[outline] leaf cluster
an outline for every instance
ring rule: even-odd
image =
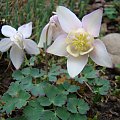
[[[56,83],[57,77],[64,73],[65,74],[66,74],[66,70],[60,68],[62,67],[55,65],[53,65],[50,69],[48,73],[48,81],[45,80],[46,72],[43,70],[38,70],[40,69],[30,67],[19,70],[13,72],[12,76],[15,81],[16,82],[12,82],[9,88],[6,93],[2,96],[2,103],[5,103],[4,104],[1,108],[2,112],[6,112],[7,114],[11,114],[14,110],[18,109],[22,109],[23,113],[21,116],[14,118],[10,118],[7,120],[17,120],[21,119],[26,120],[73,120],[79,120],[79,119],[83,120],[87,120],[86,114],[89,109],[89,105],[88,104],[85,100],[78,97],[76,93],[80,88],[81,87],[76,84],[72,84],[69,82],[65,82],[62,84],[56,84]],[[100,79],[98,76],[98,71],[94,70],[92,66],[86,66],[82,73],[80,78],[78,77],[75,78],[75,81],[79,82],[81,84],[88,83],[92,88],[93,93],[102,95],[106,95],[110,87],[109,81],[108,80]]]

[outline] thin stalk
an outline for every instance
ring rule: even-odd
[[[46,41],[44,46],[45,52],[45,62],[46,66],[45,69],[47,77],[48,75],[48,60],[47,47],[48,36],[49,26],[48,27],[46,34]]]
[[[92,88],[91,87],[85,80],[84,82],[87,87],[88,87],[91,92],[93,92]]]

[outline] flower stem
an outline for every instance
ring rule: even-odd
[[[48,35],[49,25],[46,33],[46,41],[44,45],[45,53],[45,62],[46,66],[45,67],[46,74],[48,77],[48,60],[47,47]]]

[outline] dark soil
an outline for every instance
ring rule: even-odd
[[[2,94],[5,93],[5,92],[8,88],[12,80],[11,76],[12,72],[9,61],[7,59],[3,58],[0,60],[0,95],[4,95]]]
[[[100,119],[98,120],[120,120],[120,99],[116,98],[118,97],[110,96],[109,100],[105,103],[100,103],[97,107],[97,109],[99,113],[100,114],[98,118]]]

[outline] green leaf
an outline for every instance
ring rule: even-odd
[[[63,86],[65,90],[67,90],[69,92],[78,92],[76,91],[80,89],[80,87],[75,85],[70,85],[70,83],[66,82],[64,82]]]
[[[117,64],[116,67],[119,68],[120,68],[120,64]]]
[[[21,71],[23,75],[30,75],[31,71],[31,68],[30,67],[22,69],[22,71]]]
[[[50,100],[46,97],[40,97],[36,100],[38,100],[39,103],[40,101],[40,105],[43,106],[50,106],[51,104]]]
[[[71,85],[68,89],[69,92],[78,92],[76,91],[80,89],[80,87],[75,85]]]
[[[32,77],[31,76],[27,76],[22,79],[21,80],[21,84],[27,85],[26,84],[32,83]]]
[[[54,116],[54,113],[53,112],[49,110],[45,110],[45,111],[41,113],[40,118],[40,120],[53,120]]]
[[[97,78],[96,80],[95,78],[95,82],[96,86],[94,88],[94,92],[98,93],[102,95],[106,95],[107,94],[109,89],[110,89],[110,82],[108,80],[104,79]]]
[[[17,96],[19,92],[21,89],[19,83],[17,82],[14,83],[12,82],[7,92],[9,95],[13,96]]]
[[[33,84],[30,91],[31,91],[31,93],[35,96],[41,96],[45,95],[44,90],[44,84],[42,83],[38,83],[40,84]]]
[[[87,119],[86,115],[76,114],[71,114],[69,118],[69,120],[87,120]]]
[[[67,108],[58,108],[56,112],[57,116],[61,119],[64,120],[68,120],[68,119],[70,115],[70,113],[65,109]]]
[[[56,66],[58,65],[54,64],[53,64],[51,69],[50,67],[50,70],[48,74],[48,75],[52,74],[50,75],[56,75],[54,76],[60,75],[61,71],[61,66]]]
[[[73,98],[69,98],[68,100],[67,107],[68,110],[73,113],[78,113],[79,112],[81,114],[86,114],[86,113],[89,109],[89,107],[87,103],[82,99]]]
[[[67,106],[67,110],[68,110],[73,113],[78,113],[77,108],[78,101],[77,98],[69,98],[68,101]]]
[[[27,104],[27,100],[30,98],[30,94],[25,91],[21,90],[18,95],[16,99],[17,99],[17,101],[15,105],[19,110],[21,107],[26,105]]]
[[[67,96],[65,95],[60,94],[58,95],[54,98],[49,100],[56,106],[60,106],[64,105],[67,99]]]
[[[58,88],[52,85],[48,84],[47,85],[44,89],[44,91],[47,97],[51,99],[55,97],[59,92]]]
[[[65,89],[62,84],[61,84],[56,87],[59,89],[59,93],[66,95],[68,95],[70,93],[66,90]]]
[[[24,76],[21,72],[20,70],[15,70],[17,71],[14,71],[12,75],[13,79],[18,80],[20,80],[24,78]]]
[[[89,107],[87,103],[82,99],[79,99],[78,102],[78,110],[80,114],[86,114],[89,109]]]
[[[64,82],[63,85],[63,86],[67,91],[69,89],[70,85],[68,82]]]
[[[3,107],[3,111],[6,111],[7,114],[11,113],[15,108],[18,108],[19,109],[27,104],[27,100],[30,98],[30,94],[23,90],[20,90],[17,94],[17,95],[12,97],[12,96],[7,93],[3,95],[2,99],[5,103],[5,105]]]
[[[48,76],[49,81],[54,82],[58,79],[57,78],[56,76]]]
[[[82,84],[85,82],[83,81],[88,81],[87,78],[83,77],[78,78],[77,76],[75,79],[75,81],[77,81]]]
[[[91,78],[89,79],[93,78],[97,78],[98,76],[98,74],[95,70],[90,72],[85,74],[85,78]]]
[[[95,84],[98,86],[102,86],[104,84],[100,81],[103,81],[98,78],[95,79]]]
[[[44,112],[44,110],[39,104],[37,101],[30,101],[29,105],[25,107],[24,111],[23,109],[24,115],[27,119],[28,120],[40,120],[40,115],[41,117],[42,112]]]
[[[32,56],[29,61],[31,66],[34,66],[34,62],[36,61],[36,56]]]
[[[92,71],[94,71],[93,67],[91,66],[86,65],[83,70],[82,72],[83,74],[90,73]]]
[[[55,116],[50,120],[58,120],[60,119],[56,116]]]
[[[40,76],[40,72],[39,69],[35,68],[27,67],[29,68],[25,68],[21,71],[23,75],[28,75],[26,76],[30,75],[32,77],[36,78]]]
[[[110,19],[115,19],[117,17],[118,13],[116,9],[116,7],[115,9],[112,5],[111,7],[106,7],[105,10],[104,14]]]
[[[61,66],[56,66],[58,65],[53,64],[48,73],[48,75],[49,81],[54,82],[57,80],[57,76],[61,74],[61,73],[65,73],[64,72],[61,68]]]
[[[2,98],[2,99],[5,103],[4,107],[3,105],[3,111],[2,109],[3,113],[5,110],[7,114],[11,113],[15,108],[16,99],[13,99],[9,94],[5,93]]]
[[[33,84],[30,82],[26,84],[22,83],[21,82],[20,86],[23,90],[30,91],[31,91],[32,87],[33,89]]]
[[[30,75],[35,78],[39,77],[40,76],[40,72],[39,69],[35,68],[31,68],[30,74],[31,73]]]
[[[107,95],[109,88],[109,86],[104,86],[99,88],[99,93],[102,95]]]
[[[93,66],[85,66],[85,67],[82,72],[83,73],[85,78],[91,78],[89,79],[94,78],[98,77],[98,72],[95,70],[94,70]]]

